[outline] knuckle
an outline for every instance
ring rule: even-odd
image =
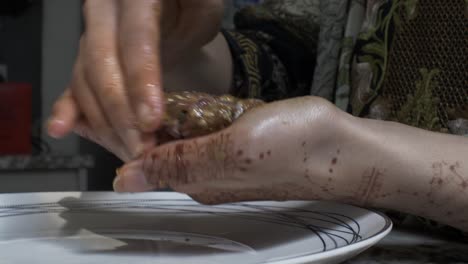
[[[86,58],[88,62],[93,67],[89,67],[95,75],[94,69],[98,67],[105,67],[104,69],[112,67],[114,67],[118,65],[118,61],[116,57],[115,58],[113,50],[114,49],[112,46],[108,45],[99,44],[92,48],[92,50],[86,49],[87,54]]]
[[[118,82],[114,80],[110,79],[106,79],[108,80],[99,80],[101,81],[95,88],[99,89],[101,91],[98,93],[102,95],[104,100],[108,103],[110,107],[118,107],[121,101],[120,97],[124,95],[122,93],[120,90],[120,86]]]

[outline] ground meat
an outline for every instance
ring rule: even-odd
[[[166,94],[166,112],[164,116],[161,129],[157,132],[158,142],[162,143],[174,140],[194,137],[206,135],[220,130],[230,125],[245,112],[255,107],[262,105],[262,101],[254,99],[240,99],[229,95],[215,96],[203,93],[195,92],[175,92]]]

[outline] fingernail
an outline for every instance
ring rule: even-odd
[[[124,192],[124,187],[122,179],[120,176],[116,176],[113,182],[113,188],[115,192]]]
[[[153,110],[146,104],[141,104],[138,110],[138,116],[143,130],[144,129],[150,129],[153,125],[155,118],[155,114]]]
[[[65,122],[61,120],[57,119],[49,119],[47,123],[47,132],[50,137],[55,138],[57,139],[62,137],[61,130],[61,126],[62,128],[65,124]]]
[[[133,169],[138,166],[131,166],[128,168],[124,168],[117,171],[117,175],[114,180],[113,185],[114,191],[119,192],[143,192],[152,190],[156,187],[148,183],[145,175],[142,171],[138,169]]]

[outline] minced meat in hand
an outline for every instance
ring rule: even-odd
[[[204,93],[196,92],[174,92],[170,93],[166,93],[166,109],[161,128],[157,131],[158,143],[163,143],[174,140],[189,138],[206,135],[224,129],[230,125],[244,113],[250,109],[262,105],[263,101],[255,99],[241,99],[228,95],[215,96]]]

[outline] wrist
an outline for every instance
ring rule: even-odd
[[[365,205],[361,193],[364,188],[361,183],[363,175],[368,168],[369,162],[378,163],[375,152],[370,146],[372,139],[363,135],[365,127],[358,119],[340,110],[328,102],[324,104],[324,100],[315,98],[307,102],[308,107],[300,111],[303,118],[300,126],[294,130],[302,132],[295,137],[304,139],[301,151],[294,151],[300,156],[296,159],[302,164],[290,164],[296,176],[303,179],[298,181],[299,185],[307,186],[308,190],[304,196],[308,198],[341,202],[357,205]],[[296,101],[296,107],[300,104]],[[302,158],[302,149],[304,153]]]
[[[359,190],[356,194],[356,200],[363,206],[377,207],[402,211],[420,215],[424,214],[414,209],[426,207],[431,199],[428,195],[432,194],[432,187],[430,182],[444,176],[436,176],[442,173],[437,169],[441,166],[440,170],[450,170],[450,166],[457,163],[459,159],[456,149],[463,149],[467,142],[464,138],[432,132],[392,122],[354,118],[351,130],[355,136],[357,145],[361,146],[357,155],[353,155],[349,165],[349,170],[359,184]]]
[[[230,90],[232,81],[232,73],[233,69],[231,53],[227,43],[223,35],[218,33],[217,37],[203,47],[193,52],[189,55],[185,57],[175,66],[163,71],[165,91],[196,91],[203,92],[215,95],[227,94]]]
[[[327,133],[326,140],[321,140],[324,146],[323,156],[316,166],[321,166],[320,177],[333,182],[333,188],[328,184],[325,189],[332,190],[324,198],[366,207],[389,207],[385,199],[389,191],[398,191],[399,185],[403,182],[401,178],[411,166],[414,161],[413,156],[403,156],[402,152],[407,151],[398,142],[399,134],[394,131],[393,123],[358,118],[340,111],[334,119],[334,123]],[[411,186],[407,186],[410,190]]]

